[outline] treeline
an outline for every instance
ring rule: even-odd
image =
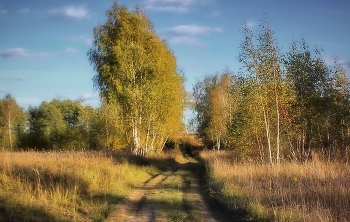
[[[46,150],[108,150],[129,149],[133,146],[129,127],[125,125],[121,108],[116,104],[104,102],[98,107],[93,107],[77,101],[52,99],[50,102],[44,101],[38,106],[30,106],[25,109],[19,106],[14,98],[9,94],[0,100],[0,150]],[[176,141],[184,128],[183,122],[177,122],[176,125],[180,125],[180,129],[173,126],[165,125],[174,131],[166,131],[166,138],[160,137],[158,142],[155,133],[148,136],[152,143],[153,147],[148,147],[150,153],[156,153],[163,149],[167,141]]]
[[[0,148],[4,150],[32,149],[39,150],[83,150],[88,149],[93,150],[126,148],[127,142],[123,134],[122,136],[123,128],[120,121],[120,111],[116,106],[103,103],[100,107],[96,108],[84,104],[80,102],[69,100],[61,100],[55,99],[50,102],[43,101],[39,106],[31,106],[26,109],[21,108],[16,101],[11,95],[6,95],[0,102]]]
[[[282,159],[293,159],[304,161],[312,157],[312,151],[321,151],[330,158],[347,155],[350,143],[350,84],[344,68],[335,58],[334,65],[329,65],[322,57],[322,50],[317,48],[311,50],[305,40],[295,41],[291,44],[289,52],[283,54],[277,44],[273,33],[266,19],[261,26],[260,32],[256,35],[245,25],[243,29],[243,40],[240,47],[239,61],[244,65],[239,74],[234,74],[229,70],[205,78],[194,86],[194,109],[197,113],[195,120],[199,134],[205,139],[207,146],[216,149],[222,148],[235,150],[244,158],[254,158],[271,164],[278,164]]]

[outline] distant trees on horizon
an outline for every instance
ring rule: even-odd
[[[94,108],[76,101],[54,99],[50,102],[44,101],[38,106],[31,106],[26,109],[21,108],[11,95],[6,95],[4,99],[0,100],[0,147],[4,150],[30,149],[39,150],[78,150],[113,149],[112,146],[116,149],[120,148],[121,144],[120,138],[117,138],[118,132],[118,115],[113,108],[103,104],[99,108]],[[10,118],[7,113],[11,113]]]

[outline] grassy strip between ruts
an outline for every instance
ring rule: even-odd
[[[205,160],[209,175],[209,184],[213,195],[232,208],[239,208],[248,209],[253,221],[350,221],[350,190],[348,187],[350,183],[350,166],[343,163],[323,161],[316,158],[307,163],[286,162],[279,165],[271,167],[267,165],[251,163],[239,163],[236,161],[233,153],[227,152],[208,151],[201,153],[201,157]]]
[[[157,218],[157,221],[187,221],[188,215],[183,206],[183,194],[184,182],[182,178],[186,173],[185,171],[179,170],[168,176],[166,178],[161,184],[159,184],[155,192],[147,197],[147,201],[152,204],[155,210],[155,214],[154,218]]]
[[[173,172],[167,176],[160,184],[158,184],[155,192],[147,197],[147,201],[154,207],[156,221],[162,222],[173,221],[190,221],[194,222],[207,221],[208,218],[202,218],[201,212],[196,212],[194,204],[199,203],[203,205],[199,190],[193,189],[193,184],[191,184],[191,179],[196,176],[193,171],[194,171],[198,164],[197,160],[190,158],[186,158],[178,161],[173,168]]]
[[[156,165],[122,154],[118,155],[109,155],[99,152],[1,152],[0,169],[0,221],[103,221],[109,213],[113,210],[115,205],[131,191],[135,187],[140,185],[163,167],[162,163],[166,163],[170,156],[154,159]]]

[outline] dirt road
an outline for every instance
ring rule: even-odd
[[[136,189],[120,204],[118,205],[116,209],[106,220],[107,222],[116,221],[188,221],[206,221],[210,222],[221,221],[214,218],[212,213],[207,204],[203,195],[203,189],[200,185],[199,175],[196,172],[198,163],[195,159],[187,158],[187,162],[184,163],[155,175],[147,181],[145,182],[143,186]]]

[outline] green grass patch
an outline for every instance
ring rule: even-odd
[[[148,197],[148,201],[151,203],[155,210],[155,218],[162,218],[162,221],[186,221],[187,214],[183,207],[183,190],[184,184],[182,179],[181,172],[178,171],[166,177],[166,179],[157,187],[157,191]]]

